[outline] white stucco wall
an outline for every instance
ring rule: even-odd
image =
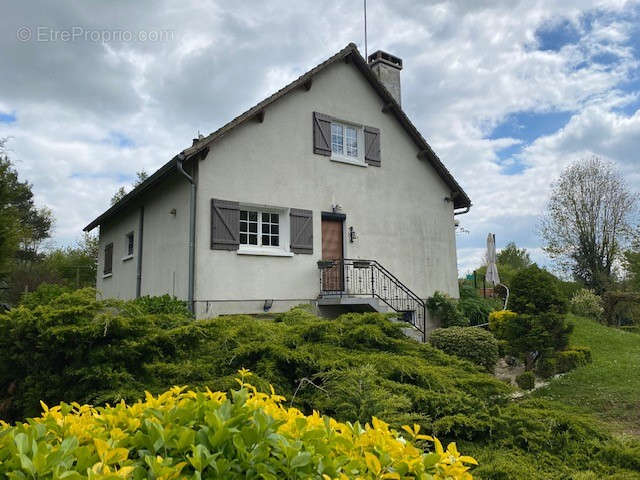
[[[97,287],[99,294],[106,298],[115,298],[128,299],[135,298],[138,255],[140,205],[144,205],[144,221],[142,275],[141,295],[159,295],[168,294],[187,299],[188,253],[188,211],[189,189],[188,184],[184,178],[176,176],[166,180],[155,187],[152,191],[108,223],[101,225],[100,232]],[[114,242],[113,275],[103,279],[104,247],[110,242]],[[134,231],[134,255],[132,259],[122,261],[126,253],[126,233]],[[169,213],[175,208],[175,215]]]
[[[197,239],[196,300],[257,300],[252,302],[211,302],[206,313],[202,302],[198,306],[200,316],[237,311],[256,312],[262,309],[262,299],[275,299],[273,310],[282,310],[304,299],[315,299],[319,292],[319,276],[316,263],[321,257],[321,211],[330,211],[333,204],[341,204],[346,215],[345,230],[352,225],[359,236],[355,243],[346,243],[346,258],[376,259],[424,299],[437,290],[458,296],[455,237],[451,203],[443,200],[451,191],[428,163],[416,157],[418,148],[392,114],[382,114],[382,101],[354,66],[339,62],[315,76],[310,91],[299,89],[266,108],[264,123],[250,122],[235,129],[212,146],[207,158],[199,164]],[[245,256],[233,251],[210,250],[210,198],[229,200],[260,205],[309,209],[313,211],[314,255],[297,254],[292,257]],[[381,134],[382,167],[363,167],[334,162],[327,157],[313,154],[312,139],[312,111],[317,111],[348,121],[380,128]]]

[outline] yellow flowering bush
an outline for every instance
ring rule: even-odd
[[[501,339],[505,337],[505,328],[508,323],[515,320],[519,314],[509,310],[500,310],[489,313],[489,329],[495,336],[497,338]]]
[[[240,370],[240,388],[229,393],[185,391],[184,387],[175,387],[156,397],[147,392],[145,400],[129,405],[124,403],[98,408],[74,403],[48,407],[42,403],[44,411],[40,417],[12,426],[0,421],[0,477],[11,479],[93,480],[148,479],[169,480],[173,479],[242,478],[279,479],[283,478],[352,479],[414,479],[471,480],[468,464],[477,464],[473,458],[460,455],[453,443],[445,450],[437,439],[421,434],[419,426],[405,426],[402,433],[389,428],[388,424],[374,417],[369,425],[341,423],[315,412],[307,416],[296,409],[284,406],[285,398],[274,393],[261,393],[245,381],[249,371]],[[426,453],[414,444],[433,443],[434,452]]]

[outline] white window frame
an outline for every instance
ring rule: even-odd
[[[254,204],[240,204],[239,211],[250,211],[257,212],[258,216],[257,229],[258,241],[258,245],[240,244],[237,253],[241,255],[273,256],[292,257],[293,253],[290,252],[289,208],[285,208]],[[276,214],[279,214],[279,246],[262,246],[262,213]]]
[[[331,120],[331,137],[330,141],[331,149],[331,160],[338,162],[346,163],[364,167],[368,166],[367,165],[364,158],[364,129],[363,125],[337,120]],[[347,145],[346,144],[346,132],[348,127],[356,129],[357,147],[357,156],[350,156],[346,154]],[[343,153],[334,152],[333,147],[333,125],[340,125],[343,129]]]

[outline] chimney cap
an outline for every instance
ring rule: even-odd
[[[372,66],[378,63],[383,63],[399,70],[403,69],[403,63],[402,59],[389,53],[379,50],[368,56],[368,62],[370,66]]]

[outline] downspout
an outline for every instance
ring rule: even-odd
[[[143,245],[144,218],[144,206],[141,206],[139,216],[138,241],[138,250],[137,254],[138,258],[137,265],[136,290],[136,298],[140,298],[141,294],[142,278],[142,267]]]
[[[188,250],[189,254],[188,265],[188,307],[191,313],[195,313],[194,297],[195,275],[195,237],[196,215],[196,184],[194,178],[188,174],[183,167],[183,162],[185,159],[184,153],[181,153],[176,156],[176,166],[178,171],[190,182],[189,227],[189,241]]]

